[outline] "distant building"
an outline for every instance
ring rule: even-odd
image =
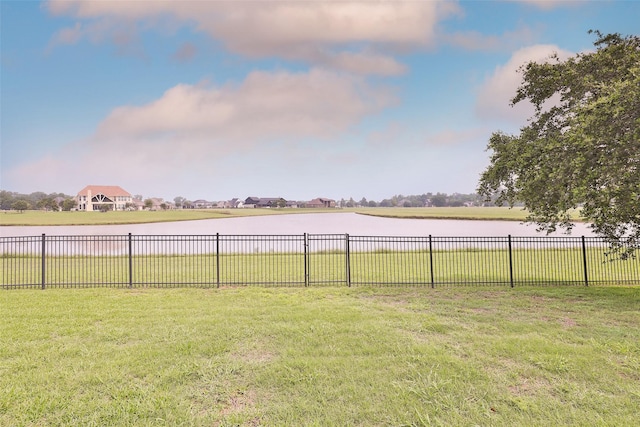
[[[151,202],[151,205],[150,210],[156,211],[158,210],[169,209],[170,207],[170,202],[165,202],[163,198],[150,198]]]
[[[244,204],[245,203],[237,198],[233,198],[233,199],[226,201],[219,201],[216,206],[216,207],[226,209],[244,208]]]
[[[209,209],[215,207],[216,207],[216,203],[201,199],[199,199],[192,202],[192,207],[198,209]]]
[[[266,198],[248,197],[244,202],[244,208],[268,208],[285,207],[287,202],[284,198]]]
[[[316,198],[306,203],[306,207],[309,208],[335,208],[336,204],[335,200],[326,198]]]
[[[128,204],[132,204],[133,200],[132,195],[118,186],[105,186],[89,185],[84,188],[76,195],[77,209],[82,211],[119,210],[125,210]]]

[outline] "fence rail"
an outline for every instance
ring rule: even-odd
[[[158,235],[42,236],[0,237],[0,288],[93,287],[177,287],[186,286],[209,287],[232,286],[382,286],[503,285],[507,286],[560,284],[591,285],[640,283],[640,260],[633,258],[622,260],[609,258],[607,243],[596,237],[411,237],[351,236],[347,234],[259,235]]]

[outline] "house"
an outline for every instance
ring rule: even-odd
[[[155,211],[159,210],[163,210],[163,205],[165,207],[164,208],[168,208],[169,204],[165,202],[163,198],[150,198],[151,202],[150,210]]]
[[[119,210],[125,210],[133,201],[132,195],[118,186],[108,186],[88,185],[76,194],[77,209],[81,211]]]
[[[316,198],[306,203],[306,207],[309,208],[335,208],[336,204],[335,200],[326,198]]]
[[[256,197],[247,197],[244,202],[244,207],[247,208],[253,208],[257,207],[258,202],[259,204],[260,199]]]
[[[266,198],[248,197],[244,203],[244,208],[270,208],[285,207],[287,202],[284,198]]]
[[[237,197],[227,201],[221,201],[217,203],[217,208],[230,209],[240,208],[244,207],[244,202],[240,201]]]
[[[209,209],[214,207],[217,205],[213,202],[208,201],[201,199],[192,202],[192,207],[198,209]]]

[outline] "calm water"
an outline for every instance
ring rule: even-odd
[[[330,214],[300,214],[229,218],[163,223],[126,225],[78,226],[56,226],[0,227],[0,236],[32,236],[44,234],[51,235],[120,235],[130,233],[140,235],[210,235],[218,233],[222,235],[300,235],[304,233],[315,234],[348,234],[356,236],[435,236],[454,237],[515,236],[543,236],[545,233],[537,233],[534,225],[527,225],[514,221],[439,220],[431,219],[402,219],[382,218],[350,213],[332,213]],[[571,236],[594,236],[586,224],[576,224]],[[557,231],[556,236],[564,235]]]

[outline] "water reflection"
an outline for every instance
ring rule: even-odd
[[[0,227],[0,236],[38,236],[42,234],[59,236],[100,235],[125,235],[129,233],[136,235],[214,235],[218,233],[222,235],[301,235],[305,233],[314,234],[348,234],[356,236],[403,236],[484,237],[493,236],[500,237],[509,235],[516,236],[542,236],[546,234],[537,232],[535,226],[512,221],[447,220],[382,218],[352,213],[341,213],[319,214],[315,213],[214,219],[180,222],[120,225],[78,226],[8,226]],[[574,229],[571,236],[593,236],[593,233],[586,224],[578,223]],[[553,236],[563,236],[562,232],[555,232]]]

